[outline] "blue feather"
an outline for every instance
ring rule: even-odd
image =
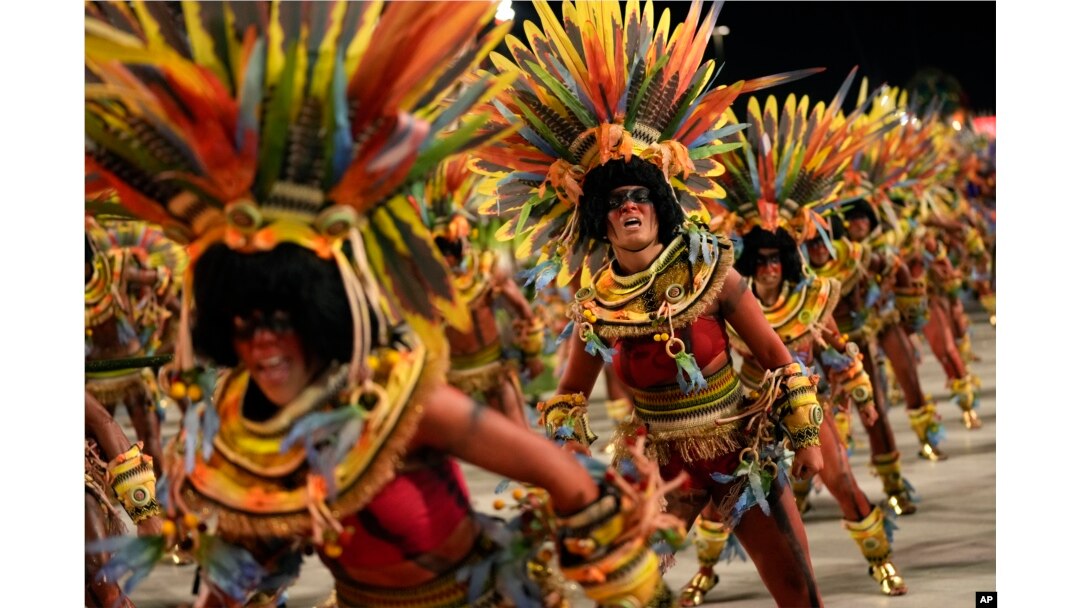
[[[242,602],[257,589],[266,572],[245,549],[232,545],[217,537],[202,533],[196,557],[203,573],[211,583],[235,601]]]
[[[262,99],[262,86],[266,55],[264,50],[266,45],[265,39],[261,37],[256,40],[251,54],[239,93],[239,103],[235,137],[235,146],[237,150],[243,150],[245,135],[252,134],[258,137],[258,115],[259,105]]]
[[[194,404],[189,404],[183,416],[184,440],[184,463],[186,472],[190,473],[194,470],[200,418],[199,420],[198,407]],[[204,407],[211,407],[207,405]]]
[[[347,79],[344,69],[344,49],[339,46],[334,67],[333,80],[331,84],[331,96],[334,126],[332,145],[331,183],[337,183],[347,168],[352,158],[353,147],[350,122],[348,116],[348,103],[346,95]]]
[[[542,137],[526,125],[522,124],[517,132],[530,143],[549,156],[557,158],[560,156]],[[515,118],[510,118],[513,116],[505,106],[499,100],[495,99],[493,103],[503,116],[512,124],[521,124],[519,120]]]
[[[603,479],[606,474],[608,469],[608,465],[595,458],[581,454],[575,453],[574,455],[578,463],[582,465],[593,479],[597,481]]]
[[[615,352],[613,348],[607,347],[597,335],[593,332],[586,333],[586,344],[585,349],[587,353],[593,356],[599,356],[603,359],[605,363],[612,363]]]
[[[163,472],[156,482],[155,487],[155,497],[163,513],[168,513],[171,511],[171,503],[169,493],[169,480],[167,472]]]
[[[495,494],[500,494],[506,491],[509,487],[511,480],[507,479],[502,479],[497,485],[494,491]]]
[[[881,289],[877,282],[878,281],[870,281],[869,288],[867,292],[865,306],[869,308],[875,305],[881,296]]]
[[[561,344],[565,340],[572,335],[575,327],[575,323],[570,320],[564,328],[560,333],[556,341],[556,345]]]
[[[735,481],[737,477],[729,475],[723,473],[715,472],[710,474],[710,477],[719,483],[723,484],[727,484]]]
[[[736,536],[732,533],[729,537],[724,547],[719,556],[719,560],[723,560],[727,563],[731,563],[736,558],[744,562],[748,561],[748,558]]]
[[[119,581],[123,576],[131,574],[122,586],[123,594],[130,594],[140,582],[147,577],[165,553],[165,540],[163,535],[139,536],[125,536],[109,537],[86,543],[86,553],[111,553],[110,559],[101,567],[96,575],[97,580]]]
[[[213,440],[217,433],[220,426],[220,420],[215,407],[208,402],[203,410],[201,435],[201,453],[203,461],[208,461],[214,449]]]

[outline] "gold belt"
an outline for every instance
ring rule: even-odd
[[[707,378],[704,389],[687,394],[676,384],[647,389],[630,389],[634,399],[634,407],[639,418],[649,426],[650,433],[664,433],[670,431],[680,431],[695,427],[706,426],[715,429],[714,420],[734,414],[743,399],[741,385],[732,364],[729,360],[722,368]]]
[[[502,346],[498,341],[485,347],[478,352],[464,355],[451,355],[451,370],[467,370],[499,361],[502,356]]]

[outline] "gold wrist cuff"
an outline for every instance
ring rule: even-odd
[[[544,344],[544,323],[538,318],[534,317],[529,327],[525,328],[518,333],[515,341],[515,345],[526,357],[531,358],[537,356],[542,352]]]
[[[107,466],[108,479],[115,494],[135,524],[160,513],[160,507],[156,501],[155,478],[151,457],[142,453],[142,443],[138,442],[127,451],[113,459]]]
[[[540,423],[544,425],[549,438],[557,438],[560,427],[571,426],[573,439],[584,445],[589,446],[597,439],[597,435],[592,431],[589,424],[587,412],[588,402],[582,393],[576,393],[567,395],[557,395],[548,400],[539,402],[536,407],[540,413]]]

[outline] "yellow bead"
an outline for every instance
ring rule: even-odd
[[[494,509],[499,510],[503,509],[505,506],[505,501],[501,499],[496,499],[493,501],[493,505]]]
[[[520,488],[515,488],[512,493],[513,498],[518,501],[521,501],[524,496],[524,491]]]
[[[162,532],[164,536],[168,537],[174,535],[176,531],[176,526],[174,522],[170,520],[165,520],[162,524]]]
[[[201,388],[196,384],[191,384],[187,389],[187,396],[191,401],[196,402],[201,400],[203,395]]]
[[[391,366],[395,365],[399,362],[401,357],[399,352],[395,350],[389,350],[384,356],[385,361]]]
[[[181,399],[185,397],[187,393],[187,387],[183,382],[177,381],[172,383],[169,390],[169,394],[172,398],[177,400]]]
[[[659,342],[663,339],[662,338],[661,334],[655,334],[654,333],[653,338],[655,342]]]
[[[378,369],[379,365],[379,359],[374,355],[369,355],[367,359],[367,364],[369,368],[373,370]]]
[[[199,522],[198,517],[191,513],[185,513],[183,517],[183,522],[186,528],[196,528]]]
[[[323,547],[323,553],[328,557],[332,559],[339,558],[343,551],[343,549],[341,546],[334,544],[328,544]]]
[[[667,341],[670,339],[670,335],[666,332],[661,335],[661,340],[663,341]]]

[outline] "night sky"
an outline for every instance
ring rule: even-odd
[[[730,33],[723,37],[722,61],[726,63],[717,80],[718,84],[810,67],[825,67],[827,71],[757,95],[774,94],[782,98],[789,93],[808,94],[813,101],[831,99],[850,70],[858,65],[857,77],[868,76],[871,88],[883,83],[915,89],[913,79],[920,71],[935,70],[939,84],[951,76],[961,92],[952,98],[973,111],[984,114],[995,112],[995,2],[777,2],[727,1],[720,11],[718,25],[728,26]],[[538,23],[531,2],[514,1],[515,21],[514,34],[524,40],[523,20],[530,19]],[[657,20],[663,7],[671,8],[673,24],[685,18],[689,2],[654,2]],[[705,58],[716,58],[719,52],[715,40]],[[850,93],[845,107],[852,107],[857,89]],[[553,11],[559,16],[561,2],[553,2]],[[950,90],[941,85],[934,90]]]

